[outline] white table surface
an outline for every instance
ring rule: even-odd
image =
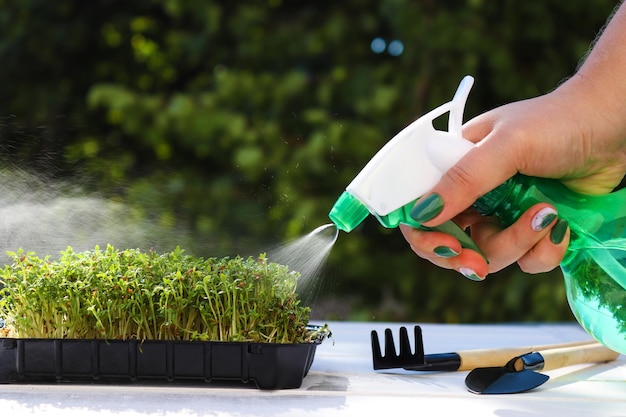
[[[390,327],[396,337],[398,328],[403,325],[410,329],[415,324],[330,322],[333,337],[317,347],[315,360],[300,389],[264,391],[242,384],[219,385],[143,384],[114,385],[92,384],[0,384],[0,408],[3,416],[39,415],[94,416],[311,416],[321,417],[342,416],[495,416],[499,417],[574,416],[613,417],[626,415],[626,358],[622,355],[614,363],[577,365],[548,372],[550,379],[540,387],[525,393],[505,395],[476,395],[467,391],[464,382],[467,372],[423,373],[399,370],[373,371],[369,331],[377,330],[381,336],[385,328]],[[548,344],[590,339],[577,324],[448,325],[419,323],[423,329],[425,353],[439,353],[470,349]]]

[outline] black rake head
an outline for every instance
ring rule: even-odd
[[[399,328],[399,353],[397,353],[392,332],[389,328],[385,329],[384,349],[385,353],[383,357],[381,350],[378,335],[374,329],[371,333],[371,337],[373,361],[374,370],[398,368],[410,368],[424,366],[428,366],[425,360],[421,327],[417,325],[414,328],[414,340],[415,352],[412,352],[407,330],[404,326]]]

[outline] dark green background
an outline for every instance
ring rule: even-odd
[[[148,219],[155,228],[178,231],[172,242],[199,256],[249,255],[305,234],[328,221],[327,214],[338,195],[375,152],[400,129],[421,114],[449,100],[465,73],[477,78],[466,109],[467,118],[504,103],[545,93],[571,75],[615,6],[616,1],[560,1],[309,0],[230,1],[168,0],[123,1],[119,0],[0,0],[0,155],[5,168],[27,167],[50,180],[80,183],[86,191],[128,205],[139,218]],[[515,266],[493,275],[484,283],[469,282],[457,273],[438,269],[414,255],[397,230],[385,230],[370,218],[357,231],[339,236],[322,274],[312,317],[328,319],[398,320],[449,322],[475,322],[571,320],[560,272],[526,276]],[[376,37],[404,42],[403,54],[373,53],[369,44]]]

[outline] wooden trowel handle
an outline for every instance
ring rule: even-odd
[[[520,347],[496,348],[482,349],[462,351],[457,352],[461,363],[457,370],[462,371],[472,370],[476,368],[505,366],[512,358],[531,352],[535,352],[539,351],[543,353],[553,349],[570,348],[574,349],[577,347],[590,344],[598,344],[592,340],[586,341],[581,341],[558,344]]]
[[[544,364],[542,370],[546,371],[560,368],[576,364],[605,362],[615,360],[620,354],[610,349],[599,343],[594,343],[586,345],[568,347],[546,350],[538,350],[538,352],[543,358]],[[523,359],[519,358],[514,363],[514,369],[518,371],[524,369]]]

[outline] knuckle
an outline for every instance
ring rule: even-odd
[[[467,189],[475,182],[475,178],[473,174],[461,165],[457,164],[450,168],[445,176],[443,180],[449,183],[447,184],[455,188]]]
[[[558,267],[561,259],[560,255],[554,251],[548,250],[544,247],[541,249],[541,245],[537,245],[523,256],[519,258],[517,262],[521,270],[526,273],[535,274],[548,272]]]

